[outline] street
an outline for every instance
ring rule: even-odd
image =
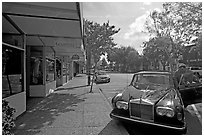
[[[98,87],[105,97],[109,103],[110,106],[111,104],[111,100],[114,95],[120,92],[122,92],[125,87],[129,84],[130,84],[133,74],[125,74],[115,73],[111,73],[109,74],[111,79],[110,83],[97,84]],[[187,135],[201,135],[202,133],[202,103],[196,103],[198,104],[193,104],[186,107],[185,113],[187,124]],[[177,134],[169,130],[165,130],[153,127],[147,127],[143,125],[137,124],[122,123],[129,133],[130,134],[135,135],[133,134],[145,135],[150,134],[148,135],[155,134],[167,134],[165,135],[172,134]],[[147,128],[148,128],[148,132],[147,133]]]

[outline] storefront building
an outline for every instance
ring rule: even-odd
[[[83,42],[83,26],[81,4],[77,2],[51,3],[53,2],[19,2],[15,3],[11,2],[3,2],[2,5],[2,98],[9,101],[9,104],[16,109],[15,118],[26,111],[26,101],[31,97],[45,97],[51,93],[59,86],[61,86],[66,83],[83,70],[85,60]]]

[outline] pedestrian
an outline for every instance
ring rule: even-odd
[[[185,85],[185,86],[190,84],[194,81],[195,82],[199,81],[198,80],[191,70],[187,69],[186,65],[184,63],[180,63],[178,69],[174,74],[174,83],[177,88],[180,86],[178,85]]]

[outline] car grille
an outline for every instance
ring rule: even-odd
[[[154,107],[152,104],[145,102],[140,101],[142,102],[135,101],[137,102],[131,101],[130,102],[130,117],[143,120],[152,121],[154,120]]]

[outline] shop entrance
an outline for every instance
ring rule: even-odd
[[[74,77],[78,74],[79,74],[79,66],[78,62],[75,62],[75,60],[73,66],[74,64],[74,75],[73,73]]]

